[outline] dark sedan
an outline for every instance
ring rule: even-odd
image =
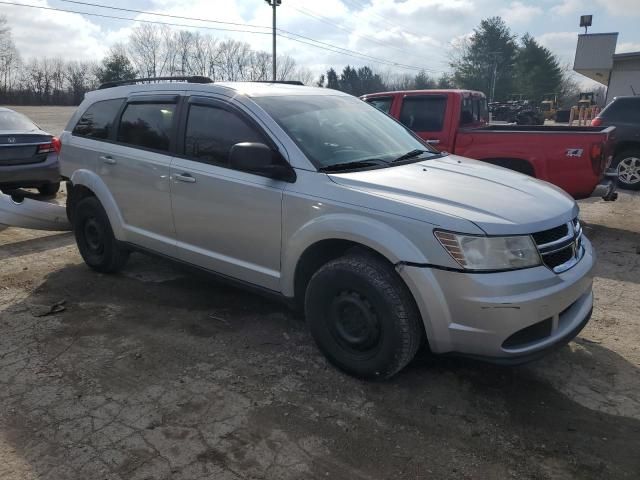
[[[58,158],[60,143],[57,138],[43,131],[34,123],[25,116],[7,108],[0,107],[0,189],[5,190],[20,188],[37,188],[40,193],[46,195],[53,195],[58,192],[60,185],[60,176]]]

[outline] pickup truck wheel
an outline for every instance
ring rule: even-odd
[[[398,372],[412,360],[422,342],[424,331],[421,319],[413,298],[391,265],[371,255],[359,254],[345,256],[328,262],[314,274],[307,288],[305,299],[305,314],[313,337],[319,348],[333,365],[354,376],[367,379],[386,379]]]
[[[119,271],[125,264],[128,259],[129,252],[118,245],[113,233],[107,214],[96,197],[88,197],[83,199],[75,206],[73,214],[73,228],[77,244],[82,257],[86,264],[94,270],[105,273],[111,273]]]
[[[42,195],[48,196],[52,196],[58,193],[58,192],[60,188],[60,182],[54,182],[56,183],[52,183],[44,184],[37,188],[39,193]]]
[[[616,170],[618,175],[619,186],[626,189],[639,190],[640,188],[640,150],[634,149],[621,152],[614,158],[613,166]]]

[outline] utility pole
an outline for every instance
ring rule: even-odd
[[[264,0],[272,7],[273,11],[272,39],[272,81],[276,82],[277,78],[276,50],[276,10],[277,6],[281,5],[281,0]]]

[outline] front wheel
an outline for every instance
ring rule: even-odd
[[[368,254],[352,254],[333,260],[321,267],[313,276],[307,288],[305,300],[305,313],[313,337],[319,348],[333,365],[354,376],[367,379],[385,379],[394,375],[411,361],[422,343],[424,331],[421,319],[413,297],[391,265],[384,260]]]
[[[640,150],[636,149],[624,151],[616,155],[613,164],[618,176],[618,183],[620,187],[635,190],[640,190]]]

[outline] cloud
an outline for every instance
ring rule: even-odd
[[[636,0],[596,0],[597,4],[605,8],[610,14],[618,16],[640,16],[640,1]]]
[[[507,24],[511,25],[518,24],[525,24],[530,23],[532,19],[543,14],[543,10],[539,6],[527,5],[520,1],[514,1],[507,7],[500,10],[500,14]]]
[[[573,64],[577,44],[578,36],[577,32],[550,32],[539,35],[535,39],[541,44],[559,56],[562,64]]]
[[[571,14],[576,13],[581,10],[584,6],[584,2],[580,0],[564,0],[562,3],[551,8],[550,10],[553,15],[567,15]]]
[[[618,43],[615,53],[623,53],[636,52],[640,52],[640,42],[635,43],[633,42],[624,42],[619,44]]]

